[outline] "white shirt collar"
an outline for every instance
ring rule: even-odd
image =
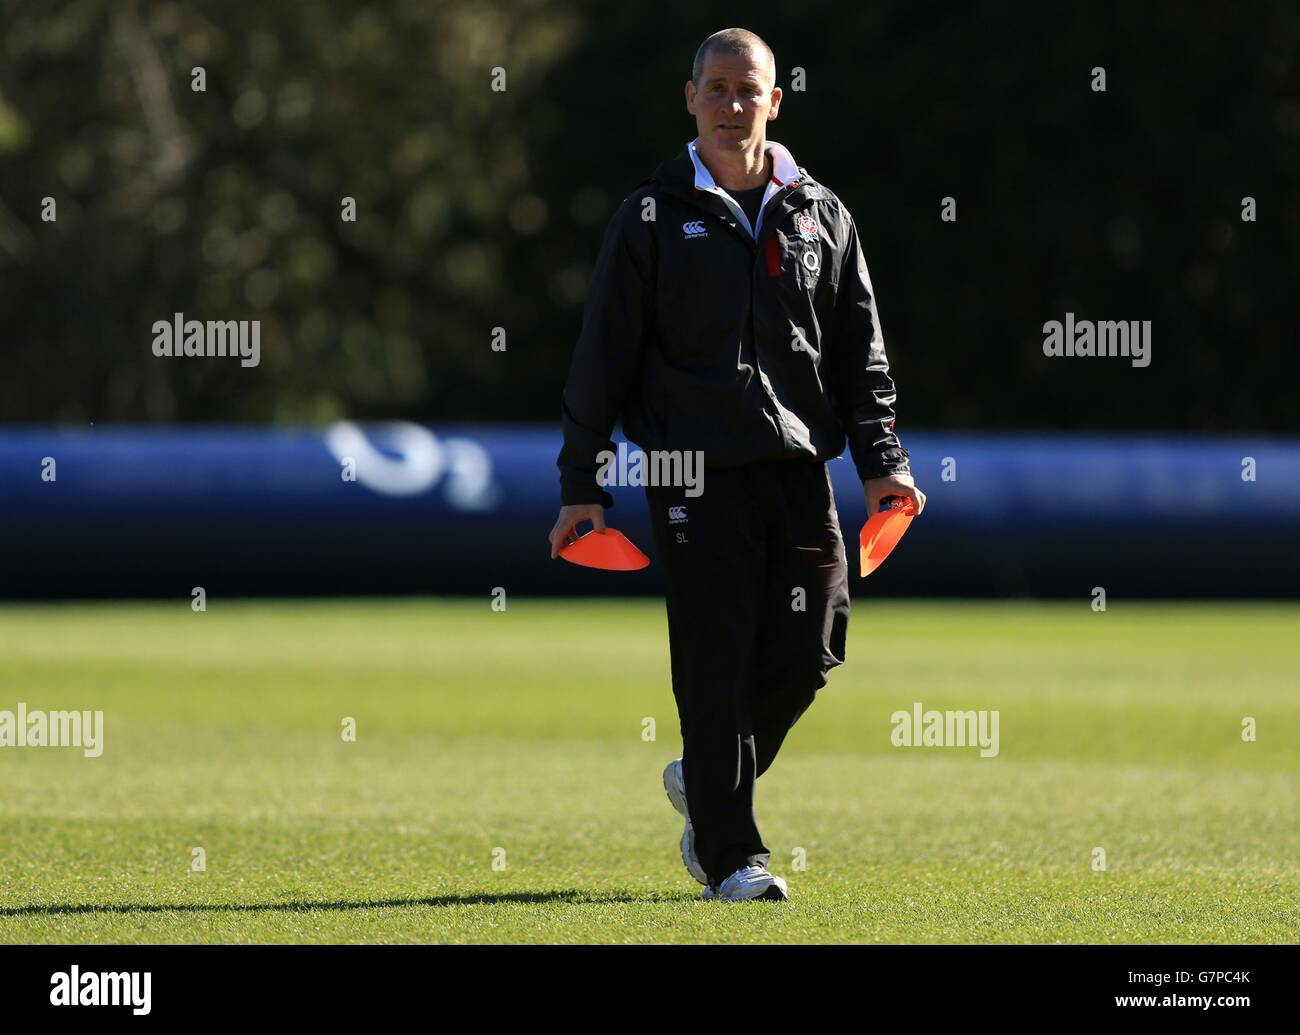
[[[767,140],[764,152],[772,155],[773,160],[772,181],[779,187],[800,178],[799,168],[789,150],[783,145],[775,141]],[[713,177],[697,153],[698,137],[687,146],[696,171],[695,186],[702,190],[722,190],[716,184]]]
[[[761,202],[757,226],[751,227],[748,218],[728,192],[716,184],[711,174],[697,153],[698,136],[688,144],[688,151],[695,168],[695,188],[716,194],[727,204],[738,221],[756,241],[762,225],[763,212],[770,198],[785,185],[800,178],[800,171],[789,150],[778,142],[767,140],[764,153],[771,154],[773,161],[772,174]]]

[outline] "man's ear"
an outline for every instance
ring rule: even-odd
[[[694,98],[696,90],[693,81],[688,80],[685,85],[684,89],[686,101],[687,112],[694,115]]]
[[[768,118],[770,122],[778,117],[779,106],[783,96],[783,90],[779,87],[774,87],[772,91],[772,103]]]

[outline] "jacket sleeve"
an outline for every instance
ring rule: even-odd
[[[612,507],[614,498],[597,483],[597,455],[603,450],[615,450],[610,435],[639,376],[653,310],[654,266],[652,226],[641,219],[640,191],[625,199],[608,223],[586,299],[581,332],[574,349],[562,400],[563,445],[556,463],[560,471],[562,505],[600,503],[606,508]]]
[[[834,312],[832,347],[833,352],[831,390],[859,478],[863,481],[888,474],[909,473],[908,452],[894,433],[896,390],[889,369],[874,294],[855,225],[847,210],[842,210],[848,227]]]

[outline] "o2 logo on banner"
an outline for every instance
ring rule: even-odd
[[[349,457],[355,462],[357,482],[384,496],[409,497],[429,492],[443,481],[446,503],[459,510],[479,511],[492,509],[500,499],[500,487],[493,481],[491,457],[477,442],[463,438],[440,439],[429,429],[410,422],[393,422],[362,426],[345,421],[330,425],[324,432],[324,442],[338,463]]]

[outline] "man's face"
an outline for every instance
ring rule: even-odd
[[[719,150],[741,151],[753,146],[760,137],[765,138],[765,124],[777,116],[782,90],[773,84],[772,69],[761,52],[751,51],[744,56],[711,51],[707,54],[698,86],[691,80],[686,85],[687,110],[696,117],[698,137]]]

